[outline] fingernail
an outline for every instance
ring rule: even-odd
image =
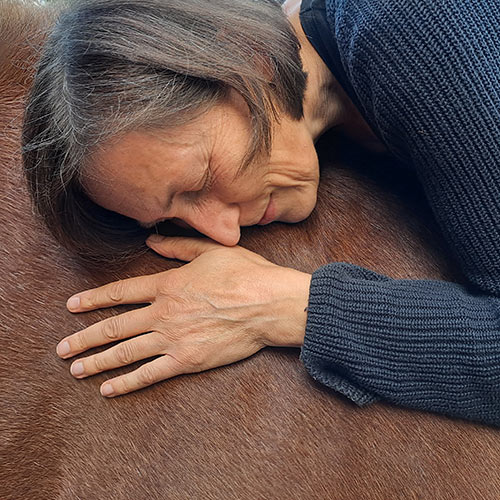
[[[104,384],[101,388],[101,395],[105,396],[109,396],[113,394],[113,392],[114,392],[112,387],[111,384]]]
[[[146,241],[148,243],[158,243],[162,241],[163,241],[164,237],[158,234],[153,234],[148,237]]]
[[[69,342],[65,341],[64,341],[60,343],[59,343],[56,349],[56,351],[59,356],[63,356],[67,355],[70,351],[70,347]]]
[[[75,362],[71,367],[70,372],[71,370],[72,375],[77,376],[79,376],[83,374],[84,372],[83,362]]]
[[[76,296],[74,296],[67,300],[67,308],[71,310],[72,309],[77,309],[80,305],[80,297]]]

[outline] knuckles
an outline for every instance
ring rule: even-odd
[[[74,350],[78,352],[87,350],[89,348],[86,339],[84,332],[80,332],[75,335],[73,339]]]
[[[104,360],[101,356],[97,355],[93,358],[93,360],[94,368],[96,373],[100,373],[106,370],[107,368],[105,365]]]
[[[134,389],[126,376],[123,376],[116,385],[117,385],[121,394],[125,394],[133,391]]]
[[[115,356],[118,362],[121,366],[127,365],[133,363],[135,359],[134,353],[131,345],[127,342],[124,342],[115,347]]]
[[[120,280],[110,284],[107,292],[107,296],[111,302],[117,304],[122,302],[124,298],[125,294],[125,280]]]
[[[184,317],[185,315],[193,312],[193,305],[189,301],[177,296],[171,296],[168,298],[163,298],[157,301],[151,309],[151,315],[152,325],[161,331],[167,326],[172,325],[173,321]]]
[[[120,323],[119,316],[117,316],[104,321],[102,325],[101,331],[105,338],[111,341],[117,340],[121,338],[120,327]]]
[[[181,286],[183,271],[184,273],[183,266],[179,268],[174,268],[162,273],[158,274],[154,284],[157,298],[161,296],[170,297],[173,292]]]
[[[155,307],[151,312],[151,318],[154,326],[161,327],[165,325],[169,323],[173,318],[173,314],[170,306],[168,302],[163,302],[160,307]]]
[[[142,366],[139,370],[137,375],[140,386],[148,386],[153,384],[160,380],[159,374],[155,368],[146,364]]]
[[[176,359],[181,366],[183,373],[193,373],[200,372],[206,369],[205,364],[205,360],[204,355],[197,350],[190,350],[185,352],[181,355],[176,358]]]

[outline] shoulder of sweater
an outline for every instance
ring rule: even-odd
[[[344,47],[343,54],[354,55],[360,49],[371,56],[376,55],[386,61],[393,61],[398,55],[415,56],[408,53],[408,48],[436,57],[456,56],[465,57],[476,57],[478,53],[492,47],[496,48],[500,47],[500,37],[498,33],[498,24],[500,20],[500,5],[490,0],[473,0],[466,2],[462,0],[326,0],[326,8],[329,24],[337,38],[336,43]],[[499,65],[500,61],[497,56],[489,61]],[[479,59],[478,64],[484,62]]]
[[[415,167],[437,219],[469,282],[482,291],[500,297],[500,33],[500,3],[483,0],[339,0],[327,0],[327,9],[342,65],[369,124],[392,152]]]
[[[497,30],[500,20],[500,4],[494,9],[491,1],[481,0],[466,2],[462,0],[325,0],[329,21],[335,34],[342,64],[362,106],[361,110],[383,141],[399,151],[408,145],[408,137],[417,138],[422,144],[440,139],[448,126],[455,125],[457,116],[469,117],[467,125],[469,130],[485,126],[477,124],[490,121],[490,130],[500,130],[496,114],[500,106],[500,35]],[[482,117],[474,123],[474,116]]]

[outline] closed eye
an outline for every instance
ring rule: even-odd
[[[196,197],[199,193],[208,191],[212,188],[214,178],[212,169],[209,163],[202,180],[200,186],[193,190],[184,192],[183,195],[187,195],[190,197]]]
[[[214,183],[214,177],[212,168],[209,164],[201,181],[199,186],[192,190],[183,192],[181,196],[186,197],[193,203],[197,203],[198,201],[197,197],[200,193],[209,191],[212,187]],[[173,218],[165,218],[151,223],[145,223],[139,222],[139,225],[144,228],[149,229],[153,228],[162,222],[167,221]]]

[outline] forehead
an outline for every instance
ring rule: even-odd
[[[95,202],[105,208],[144,221],[144,214],[151,212],[151,208],[161,204],[168,194],[178,186],[190,181],[191,177],[195,176],[205,163],[210,150],[210,138],[205,134],[186,129],[181,134],[163,130],[131,132],[105,143],[90,156],[83,174],[82,184],[90,198]]]
[[[188,129],[180,131],[164,130],[159,129],[151,131],[133,131],[119,137],[109,140],[92,153],[86,172],[89,179],[93,173],[100,174],[99,178],[107,173],[122,173],[125,168],[132,167],[136,174],[140,174],[140,167],[146,167],[160,161],[170,163],[174,160],[183,161],[188,156],[209,145],[209,139],[206,134],[201,131],[192,131]]]
[[[96,203],[109,210],[123,214],[140,221],[160,219],[152,214],[157,214],[174,192],[192,187],[211,164],[217,165],[219,174],[224,170],[226,177],[233,179],[237,173],[248,147],[250,125],[247,111],[231,102],[216,105],[184,125],[169,128],[133,131],[108,140],[90,154],[82,171],[82,184],[89,197]]]
[[[226,101],[218,103],[182,125],[169,128],[133,131],[107,141],[92,153],[87,164],[90,166],[84,169],[84,182],[89,191],[94,191],[96,182],[103,182],[107,179],[115,181],[117,175],[122,176],[132,170],[135,177],[151,178],[147,168],[138,168],[159,163],[165,165],[180,165],[192,159],[192,154],[209,156],[215,152],[219,157],[223,152],[224,156],[243,156],[249,143],[250,123],[248,109],[242,98],[233,92]]]
[[[162,171],[173,170],[172,174],[182,175],[185,170],[184,165],[205,154],[210,148],[210,137],[201,130],[195,131],[186,128],[178,131],[166,130],[134,131],[108,141],[102,145],[91,154],[84,172],[84,185],[92,191],[104,182],[108,181],[113,183],[126,177],[132,177],[135,183],[154,177],[159,173],[155,171],[160,167]]]

